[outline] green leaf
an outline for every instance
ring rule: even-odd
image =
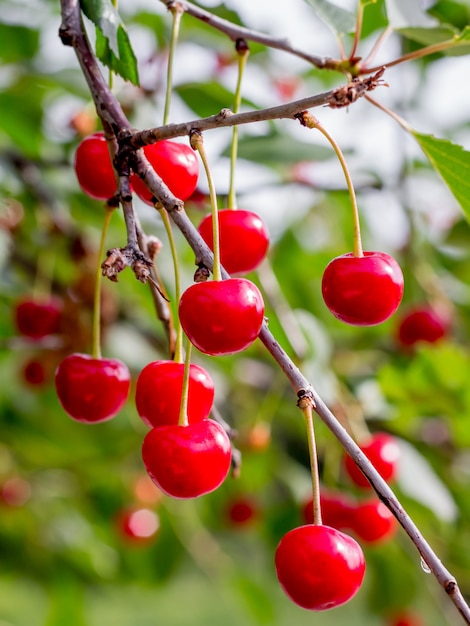
[[[30,59],[34,57],[38,50],[39,44],[39,32],[21,25],[0,24],[0,59],[5,63],[12,63],[26,59]]]
[[[437,138],[433,136],[412,131],[413,135],[426,155],[432,165],[444,180],[459,203],[468,221],[470,221],[470,153],[460,146],[449,141]]]
[[[356,28],[356,19],[355,14],[340,7],[326,0],[306,0],[306,2],[314,8],[317,15],[322,20],[332,29],[335,34],[339,35],[354,32]]]
[[[250,136],[246,135],[239,138],[238,154],[239,158],[271,166],[276,165],[291,165],[303,161],[323,161],[332,157],[332,151],[327,147],[307,142],[303,142],[289,135],[275,132],[268,135],[258,136]],[[231,148],[227,148],[224,152],[224,156],[228,156]]]
[[[96,53],[101,62],[125,79],[138,86],[139,82],[137,63],[126,32],[120,25],[117,32],[117,36],[119,48],[119,55],[116,55],[111,48],[108,39],[102,35],[101,31],[97,27],[96,49]]]
[[[200,117],[207,117],[219,113],[222,108],[231,108],[233,104],[234,96],[232,92],[216,82],[211,82],[202,84],[198,83],[186,83],[175,88],[175,90],[189,108],[193,111]],[[243,104],[247,104],[252,107],[256,106],[251,102],[243,99]]]
[[[138,73],[137,62],[125,27],[116,9],[110,0],[81,0],[80,4],[85,15],[95,24],[97,31],[96,53],[98,57],[105,65],[125,79],[130,81],[134,84],[138,84]]]
[[[388,25],[388,19],[386,9],[386,0],[361,0],[364,8],[363,20],[361,34],[362,40],[378,30],[385,29]]]

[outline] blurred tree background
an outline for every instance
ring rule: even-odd
[[[290,385],[260,342],[239,355],[211,358],[194,351],[193,360],[209,370],[216,385],[216,410],[237,433],[234,444],[242,456],[241,472],[213,493],[189,502],[163,497],[146,476],[141,457],[142,440],[148,430],[137,414],[132,395],[116,419],[92,426],[76,423],[60,407],[53,384],[55,367],[67,353],[90,351],[94,279],[104,206],[81,192],[73,170],[74,153],[81,138],[101,128],[73,50],[59,42],[60,6],[58,1],[0,0],[0,618],[0,626],[153,626],[337,624],[380,626],[401,610],[419,615],[423,626],[461,623],[461,619],[435,580],[422,569],[418,552],[401,529],[389,541],[362,543],[368,564],[364,586],[350,603],[333,611],[312,614],[293,605],[278,587],[272,557],[282,534],[304,522],[303,508],[311,493],[306,429]],[[443,144],[441,157],[430,164],[415,139],[381,111],[362,98],[347,109],[316,108],[314,112],[345,152],[357,191],[365,249],[388,251],[399,261],[405,276],[405,295],[399,311],[386,323],[373,327],[350,327],[333,318],[321,299],[321,276],[329,260],[352,249],[353,234],[350,203],[339,162],[321,135],[288,120],[241,126],[236,178],[239,206],[259,213],[272,233],[268,259],[250,277],[264,293],[270,330],[353,435],[368,429],[394,434],[401,448],[400,471],[393,487],[411,517],[470,598],[470,455],[469,394],[470,268],[468,186],[470,168],[466,151],[456,162],[449,161],[450,143]],[[465,148],[470,142],[469,50],[463,45],[391,67],[373,97],[400,114],[419,132],[445,139]],[[173,123],[196,119],[232,107],[237,74],[236,50],[226,35],[184,14],[174,64]],[[119,10],[137,58],[140,85],[115,77],[114,91],[135,129],[156,127],[162,122],[171,15],[157,0],[121,0]],[[359,54],[367,57],[383,30],[390,28],[372,63],[376,66],[467,31],[470,14],[468,3],[442,0],[419,3],[381,0],[366,3]],[[342,2],[340,7],[316,0],[279,3],[230,0],[197,3],[220,17],[291,41],[295,48],[338,59],[338,20],[355,14],[356,2]],[[150,291],[127,269],[116,283],[104,282],[102,296],[103,354],[125,361],[134,381],[147,362],[168,357],[165,332],[157,319]],[[316,68],[292,54],[252,42],[242,90],[242,111],[274,106],[344,84],[344,75]],[[21,335],[14,321],[17,304],[49,292],[61,300],[61,331],[39,340]],[[408,307],[433,304],[445,312],[451,328],[441,340],[403,348],[396,333]],[[322,484],[361,500],[365,498],[343,472],[341,446],[319,419],[316,424]],[[208,131],[204,136],[222,208],[228,192],[231,128]],[[171,297],[174,276],[165,232],[157,212],[135,200],[144,229],[163,241],[156,265]],[[197,193],[184,205],[196,226],[209,210],[207,184],[202,169]],[[176,231],[185,288],[192,282],[195,254]],[[107,239],[107,248],[126,245],[123,215],[115,210]],[[347,54],[353,38],[347,33],[343,40]],[[135,511],[145,530],[135,531]],[[94,41],[94,25],[85,23]]]

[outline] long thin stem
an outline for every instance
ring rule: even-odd
[[[354,187],[346,161],[340,147],[331,135],[312,114],[306,113],[301,117],[301,123],[307,127],[319,130],[329,142],[335,152],[343,170],[345,177],[352,207],[353,219],[354,240],[353,249],[353,253],[355,257],[362,257],[363,253],[358,206]]]
[[[178,40],[181,20],[183,12],[181,5],[177,1],[171,5],[170,10],[173,17],[168,59],[166,88],[164,114],[162,123],[167,124],[169,119],[170,113],[171,99],[173,88],[173,63],[175,54],[176,46]]]
[[[313,523],[317,525],[321,525],[322,521],[320,495],[320,485],[317,450],[316,445],[313,420],[312,400],[308,396],[299,400],[298,405],[304,415],[306,423],[311,473],[312,484],[313,516]]]
[[[190,371],[191,357],[192,345],[189,340],[186,343],[186,355],[184,363],[184,372],[183,377],[182,392],[178,425],[181,426],[188,426],[188,417],[187,413],[188,405],[189,391]]]
[[[238,74],[234,100],[233,113],[238,113],[241,103],[241,88],[243,76],[249,54],[249,48],[244,40],[238,40],[236,45],[238,62]],[[238,150],[238,125],[233,126],[230,154],[230,179],[228,199],[228,207],[232,209],[237,209],[237,203],[235,187],[235,173]]]
[[[157,205],[162,218],[170,246],[173,264],[175,289],[175,301],[178,303],[181,295],[181,286],[178,255],[170,220],[169,219],[168,213],[161,205]],[[176,316],[175,329],[176,335],[176,339],[174,359],[177,362],[183,362],[183,354],[182,343],[183,333],[180,321],[178,316]]]
[[[357,53],[358,46],[360,41],[362,30],[363,19],[364,11],[364,5],[360,1],[357,8],[356,18],[356,22],[353,43],[352,48],[350,54],[350,59],[354,59]]]
[[[202,134],[198,132],[194,132],[191,136],[191,144],[198,152],[202,160],[206,175],[209,189],[211,207],[212,223],[213,245],[213,280],[222,280],[220,258],[220,244],[218,218],[218,210],[216,193],[212,175],[204,146]]]
[[[95,275],[94,298],[93,316],[92,339],[92,357],[96,359],[101,359],[101,292],[102,274],[101,261],[104,255],[105,243],[109,225],[114,209],[106,207],[103,225],[102,229],[98,253],[98,261]]]

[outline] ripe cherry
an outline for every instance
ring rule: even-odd
[[[390,616],[387,620],[387,626],[424,626],[424,623],[420,616],[410,611],[404,611]]]
[[[137,507],[123,510],[119,513],[116,519],[117,528],[123,538],[131,543],[140,544],[147,544],[155,539],[160,527],[160,522],[159,517],[156,512],[146,508],[139,508]]]
[[[108,420],[115,416],[124,405],[128,396],[130,384],[130,374],[125,364],[115,359],[97,359],[85,354],[74,353],[63,359],[57,368],[55,375],[55,384],[58,397],[64,409],[74,420],[85,423],[96,423]]]
[[[181,401],[184,372],[184,364],[169,360],[165,361],[161,360],[150,363],[143,368],[137,380],[135,401],[137,410],[141,418],[148,426],[153,427],[178,423]],[[203,368],[195,364],[190,364],[190,373],[187,412],[188,422],[195,422],[207,418],[211,410],[214,399],[214,384],[208,372]]]
[[[266,255],[269,245],[269,234],[266,226],[261,218],[257,214],[250,211],[239,209],[223,209],[218,212],[220,255],[221,264],[229,274],[245,274],[257,268]],[[200,234],[208,246],[213,250],[213,236],[212,215],[208,214],[201,222],[198,228]]]
[[[393,537],[398,529],[398,522],[389,509],[379,500],[375,498],[359,503],[351,512],[351,520],[350,527],[354,533],[359,539],[368,543],[376,543],[385,541]]]
[[[259,517],[259,508],[254,498],[245,495],[241,495],[230,500],[227,504],[225,510],[225,515],[227,520],[230,525],[236,527],[247,526],[253,523]]]
[[[322,278],[322,294],[326,305],[333,315],[344,322],[352,325],[365,326],[375,325],[383,322],[389,318],[398,308],[402,299],[404,288],[404,281],[401,269],[395,259],[386,253],[369,251],[360,256],[355,256],[351,252],[335,258],[327,265]]]
[[[249,347],[256,339],[260,331],[264,317],[264,304],[262,296],[256,285],[244,278],[232,278],[222,281],[208,281],[191,285],[182,295],[179,305],[179,315],[182,327],[192,344],[202,352],[213,356],[231,354],[241,351]]]
[[[24,363],[22,370],[22,376],[25,382],[34,387],[40,387],[46,384],[48,378],[46,369],[42,361],[38,358],[32,358]]]
[[[278,580],[284,591],[291,600],[303,608],[316,611],[327,610],[343,604],[352,598],[360,588],[365,572],[365,562],[362,550],[357,542],[351,537],[329,526],[309,524],[295,528],[284,535],[277,547],[275,555],[275,564]]]
[[[44,301],[25,298],[17,303],[14,310],[15,322],[19,333],[24,336],[34,340],[38,340],[49,335],[59,333],[61,329],[62,313],[63,307],[60,299],[53,297]]]
[[[351,517],[355,504],[347,495],[340,493],[336,493],[321,488],[320,501],[322,520],[324,525],[339,529],[345,529],[351,527]],[[314,524],[313,507],[313,499],[310,497],[304,504],[302,508],[302,513],[304,521],[308,524]]]
[[[218,423],[210,419],[206,419],[184,426],[172,424],[155,428],[148,432],[143,442],[142,455],[145,467],[150,477],[164,493],[175,498],[185,499],[198,497],[213,491],[220,486],[228,474],[231,463],[231,445],[227,434]]]
[[[187,200],[195,190],[197,185],[199,170],[198,160],[195,151],[186,144],[165,140],[144,147],[144,154],[156,172],[174,195],[181,200]],[[134,190],[141,200],[148,204],[153,205],[151,193],[137,174],[131,174],[131,183]]]
[[[115,194],[117,186],[114,169],[111,160],[106,139],[103,132],[97,132],[83,139],[78,146],[75,154],[74,167],[78,181],[83,191],[89,196],[96,199],[107,200]]]
[[[397,337],[399,344],[405,348],[411,347],[420,342],[426,342],[432,344],[443,338],[448,334],[451,324],[449,316],[435,308],[428,305],[424,305],[411,308],[405,312],[398,324]]]
[[[400,454],[400,449],[396,440],[392,435],[380,432],[374,434],[366,441],[362,443],[359,447],[385,481],[393,481],[396,477],[398,470],[398,465]],[[344,462],[346,471],[350,478],[357,486],[365,488],[370,488],[370,484],[362,472],[355,463],[350,456],[344,456]]]

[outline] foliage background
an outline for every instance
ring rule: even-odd
[[[368,570],[365,586],[351,604],[328,613],[310,614],[292,605],[278,587],[271,559],[282,534],[302,521],[301,506],[309,490],[308,456],[304,426],[288,383],[259,344],[240,356],[209,359],[195,355],[216,380],[218,410],[239,433],[237,444],[244,456],[241,477],[228,480],[220,490],[193,503],[164,500],[155,506],[162,526],[155,541],[143,547],[130,544],[119,534],[115,521],[119,511],[136,503],[135,481],[143,472],[139,449],[147,428],[138,419],[131,399],[120,415],[109,423],[86,428],[64,416],[50,382],[40,389],[26,385],[21,373],[25,362],[36,354],[52,372],[58,359],[69,350],[89,350],[90,295],[103,209],[80,191],[71,166],[80,135],[75,115],[92,112],[89,94],[72,51],[62,46],[57,35],[60,19],[58,2],[1,1],[0,37],[0,220],[0,369],[0,484],[20,477],[27,496],[21,507],[0,503],[0,626],[194,625],[213,623],[237,626],[244,624],[383,624],[388,612],[409,605],[430,625],[461,623],[434,579],[422,571],[416,551],[402,531],[386,545],[365,546]],[[443,342],[404,355],[394,339],[399,314],[379,327],[352,329],[331,318],[320,297],[321,276],[328,260],[352,248],[352,220],[340,167],[321,137],[286,121],[241,127],[237,180],[240,206],[259,212],[270,228],[273,240],[268,261],[253,278],[266,295],[271,330],[340,417],[394,433],[400,439],[404,460],[395,490],[411,516],[469,596],[469,394],[468,389],[470,312],[468,224],[452,193],[428,163],[415,140],[371,104],[361,100],[346,110],[321,109],[313,111],[345,151],[358,192],[365,247],[393,253],[404,269],[406,285],[403,306],[438,298],[452,309],[453,334]],[[451,140],[464,147],[469,145],[468,56],[436,55],[388,69],[385,77],[389,85],[373,95],[401,114],[418,131]],[[172,122],[210,115],[231,104],[236,75],[233,48],[226,37],[185,15],[176,60]],[[170,20],[163,4],[121,1],[120,11],[138,60],[141,88],[117,79],[115,90],[135,128],[152,127],[161,121]],[[105,284],[104,354],[124,359],[135,377],[148,361],[166,357],[163,331],[155,318],[149,291],[125,271],[117,284]],[[314,69],[292,56],[253,43],[244,84],[244,109],[281,104],[288,87],[297,99],[342,84],[342,76]],[[222,16],[277,35],[288,35],[297,46],[322,55],[338,56],[335,37],[317,14],[320,3],[291,2],[275,5],[234,1],[201,3]],[[67,302],[70,325],[59,342],[36,345],[17,336],[12,313],[16,300],[49,283]],[[410,27],[428,25],[433,16],[461,31],[469,22],[468,4],[444,0],[408,12],[399,2],[387,3],[387,10]],[[323,483],[351,491],[340,469],[341,448],[320,421],[317,426]],[[229,129],[207,132],[206,142],[222,207],[228,188]],[[224,515],[226,504],[239,494],[249,494],[259,503],[259,519],[249,528],[231,528]],[[164,232],[158,217],[144,205],[137,206],[145,228],[164,241],[158,267],[171,293],[172,273]],[[360,52],[366,54],[386,23],[384,1],[367,10]],[[380,49],[377,65],[422,45],[414,39],[395,32]],[[114,215],[108,239],[109,247],[125,245],[123,217]],[[193,279],[193,254],[177,234],[186,285]],[[271,445],[258,451],[251,441],[254,426],[271,430]],[[188,202],[187,211],[196,224],[208,208]]]

